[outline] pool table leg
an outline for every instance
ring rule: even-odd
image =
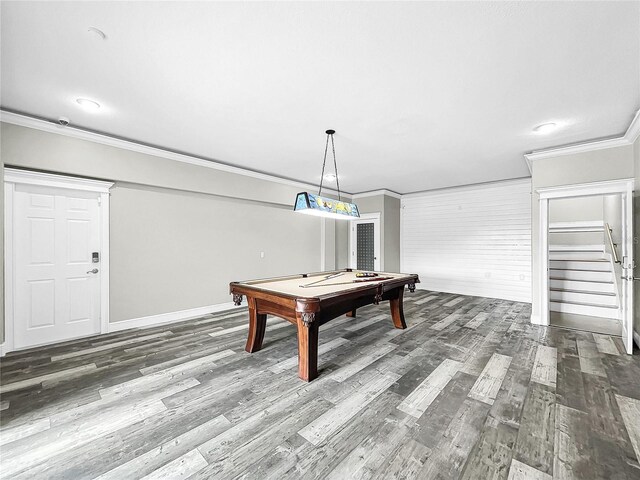
[[[407,328],[404,316],[403,307],[403,300],[404,286],[397,289],[397,297],[390,299],[390,306],[391,314],[395,328],[401,329],[405,329]]]
[[[258,311],[255,299],[249,297],[248,301],[249,305],[249,331],[245,350],[250,353],[258,351],[261,349],[265,333],[267,315],[257,313]]]
[[[298,317],[297,321],[298,339],[298,372],[301,379],[308,382],[314,380],[318,375],[317,366],[318,360],[317,356],[318,352],[318,328],[313,322],[307,326],[303,324],[302,320]]]
[[[347,313],[346,314],[347,317],[355,318],[356,316],[356,309],[353,309],[353,310]]]

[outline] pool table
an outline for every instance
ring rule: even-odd
[[[251,353],[261,350],[266,327],[267,314],[280,317],[297,326],[298,348],[298,374],[303,381],[310,381],[318,376],[317,366],[318,332],[320,326],[341,315],[355,317],[357,308],[389,300],[391,315],[395,328],[402,329],[406,328],[403,310],[403,296],[405,284],[412,293],[419,280],[418,275],[378,272],[376,277],[361,277],[363,272],[351,269],[328,272],[321,272],[258,280],[230,283],[230,292],[236,305],[240,305],[244,296],[247,297],[249,312],[249,331],[245,350]]]

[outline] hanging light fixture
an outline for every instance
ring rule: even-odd
[[[333,139],[334,130],[326,130],[327,136],[319,191],[317,195],[307,192],[298,193],[296,199],[294,207],[295,212],[335,219],[340,219],[347,220],[360,217],[358,209],[354,203],[342,202],[338,176],[334,142]],[[328,149],[329,139],[331,140],[334,164],[335,178],[337,184],[338,196],[338,200],[324,197],[321,196]]]

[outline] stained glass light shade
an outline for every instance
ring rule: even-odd
[[[345,202],[323,197],[307,192],[302,192],[297,194],[294,211],[301,213],[329,218],[349,220],[360,217],[358,209],[356,205],[351,203]]]

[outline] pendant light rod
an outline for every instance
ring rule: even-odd
[[[334,130],[328,130],[327,132],[328,134],[331,138],[332,149],[334,162],[334,168],[338,193],[339,200],[341,200],[341,193],[339,185],[339,178],[337,170],[337,163],[336,159],[334,141],[333,136]]]
[[[330,135],[329,132],[335,132],[332,130],[328,130],[326,131],[327,135],[324,154],[323,161],[323,163],[321,175],[321,180],[318,194],[320,197],[321,193],[323,184],[325,167],[326,163],[326,159],[328,150],[329,138]]]
[[[328,151],[329,139],[331,139],[332,151],[334,163],[334,170],[335,174],[339,200],[341,200],[341,193],[339,185],[339,181],[337,169],[337,165],[335,152],[335,148],[333,136],[335,134],[335,130],[329,129],[325,132],[327,136],[324,153],[322,170],[321,175],[321,180],[318,195],[321,195],[324,178],[324,174],[325,170],[327,155]]]

